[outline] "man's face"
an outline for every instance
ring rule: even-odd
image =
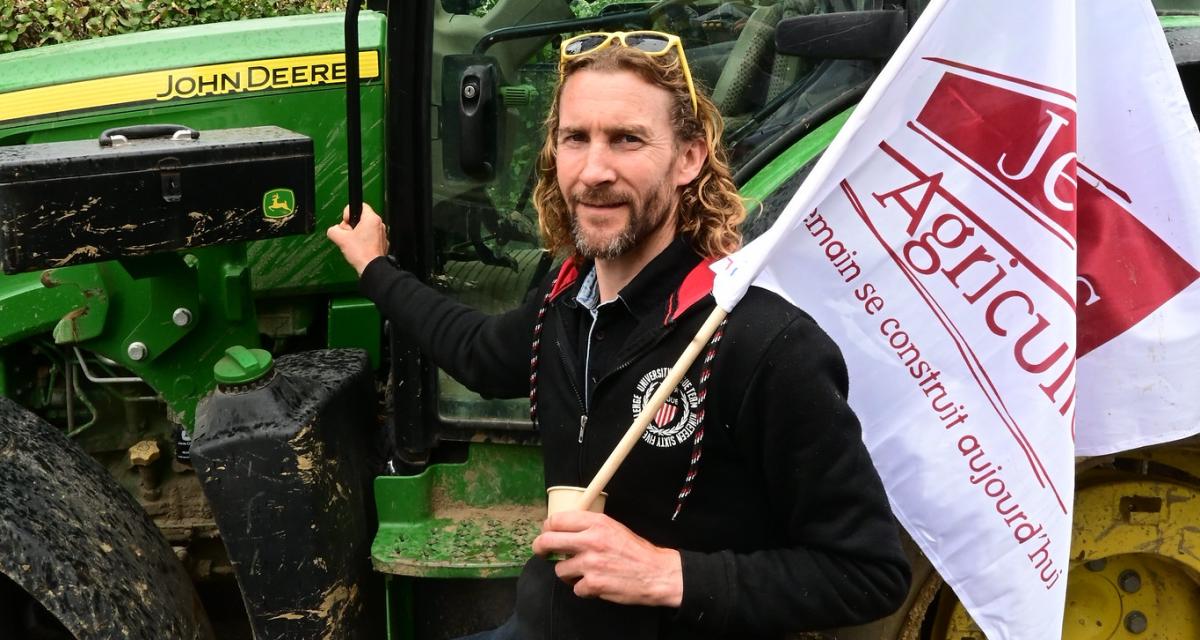
[[[647,82],[629,71],[603,72],[583,70],[569,76],[561,94],[557,138],[557,180],[571,213],[576,250],[586,258],[614,259],[650,241],[673,237],[676,224],[677,187],[687,183],[698,173],[699,163],[689,163],[688,151],[693,145],[677,145],[670,121],[671,95],[664,89]]]

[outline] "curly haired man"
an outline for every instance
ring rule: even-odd
[[[608,485],[605,514],[571,511],[549,517],[518,582],[516,611],[505,625],[479,638],[779,638],[790,632],[858,624],[887,614],[899,606],[908,591],[909,570],[881,484],[861,441],[859,423],[847,404],[847,372],[839,350],[808,315],[768,291],[752,288],[716,334]],[[469,387],[488,397],[530,397],[532,417],[543,441],[546,485],[586,485],[712,309],[710,262],[737,249],[745,213],[720,147],[721,118],[711,100],[695,92],[678,40],[661,33],[583,35],[564,42],[560,84],[548,120],[535,197],[544,244],[564,261],[523,307],[492,317],[451,301],[388,262],[382,221],[368,209],[356,229],[344,223],[327,232],[361,276],[361,288],[400,330],[412,335],[436,363]]]

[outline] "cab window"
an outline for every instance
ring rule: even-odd
[[[557,78],[558,46],[564,38],[590,31],[657,30],[680,35],[696,82],[713,98],[725,120],[725,143],[736,172],[810,114],[817,113],[875,76],[879,62],[852,60],[809,60],[776,52],[774,35],[779,22],[795,15],[880,9],[883,0],[828,0],[624,2],[609,0],[438,0],[435,12],[432,120],[437,124],[432,142],[434,257],[432,282],[457,299],[494,314],[518,306],[552,268],[552,259],[541,251],[532,196],[536,155],[545,137],[542,125]],[[438,412],[443,421],[501,430],[529,430],[527,399],[492,401],[481,399],[441,372],[438,379]]]

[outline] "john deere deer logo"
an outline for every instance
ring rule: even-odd
[[[294,213],[295,205],[295,197],[294,192],[290,189],[280,188],[266,192],[263,197],[263,213],[266,218],[271,219],[282,219],[290,217]]]

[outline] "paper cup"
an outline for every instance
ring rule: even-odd
[[[547,489],[548,501],[548,516],[559,512],[579,509],[579,502],[585,492],[585,488],[569,486],[554,486]],[[593,502],[588,510],[597,513],[603,513],[604,505],[607,494],[602,491]]]

